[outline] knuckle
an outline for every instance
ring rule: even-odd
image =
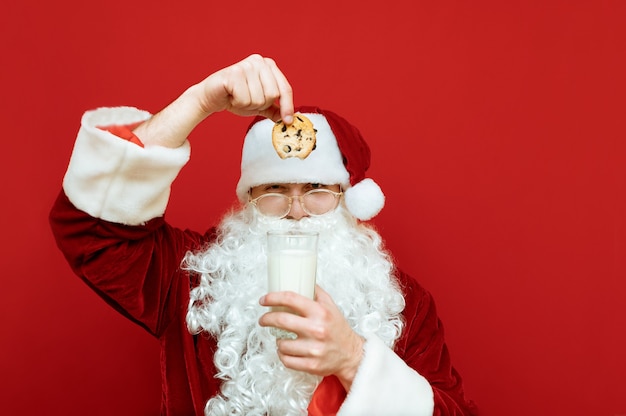
[[[309,360],[306,365],[307,371],[308,372],[313,374],[317,374],[321,373],[322,369],[322,365],[320,361],[316,359],[312,360]]]
[[[253,66],[258,64],[258,63],[263,61],[263,59],[260,54],[256,53],[253,53],[241,61],[239,62],[242,64],[248,66]]]
[[[316,358],[320,358],[324,355],[323,348],[316,348],[314,347],[310,349],[309,354],[311,356]]]
[[[328,338],[328,330],[326,326],[322,325],[316,325],[311,328],[311,334],[315,339],[320,340],[324,340]]]
[[[244,75],[245,71],[244,72],[245,63],[241,63],[240,65],[234,65],[230,67],[230,70],[234,76],[240,77]]]
[[[320,315],[320,317],[321,321],[330,324],[333,320],[334,316],[332,312],[325,308],[321,308]]]

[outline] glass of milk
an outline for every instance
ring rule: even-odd
[[[316,280],[318,233],[312,232],[288,231],[269,231],[267,235],[268,247],[268,292],[285,291],[292,291],[313,300]],[[291,312],[285,307],[274,307],[272,311],[284,311]]]

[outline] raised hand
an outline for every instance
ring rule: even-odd
[[[282,118],[287,124],[291,123],[294,110],[292,89],[289,83],[273,59],[254,54],[237,63],[215,72],[199,83],[191,86],[174,101],[151,118],[136,128],[134,132],[145,145],[157,145],[175,148],[182,145],[193,129],[210,114],[226,110],[238,115],[247,116],[260,115],[276,120]]]
[[[225,110],[241,116],[262,115],[277,121],[282,118],[290,125],[293,112],[293,94],[291,86],[273,59],[254,54],[235,64],[216,72],[200,83],[202,108],[207,113]]]

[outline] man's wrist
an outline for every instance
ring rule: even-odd
[[[354,333],[354,346],[347,362],[347,365],[336,375],[347,392],[349,391],[355,378],[363,358],[364,352],[364,347],[366,340],[358,334]]]
[[[174,101],[154,116],[137,127],[133,132],[146,146],[155,145],[171,148],[176,148],[183,145],[190,133],[208,114],[204,113],[198,101],[197,88],[194,86],[189,88],[184,92]]]

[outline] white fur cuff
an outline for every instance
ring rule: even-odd
[[[163,215],[169,198],[171,184],[188,160],[190,153],[190,146],[188,142],[176,149],[154,146],[143,148],[100,129],[96,126],[125,125],[146,120],[150,117],[150,113],[130,107],[117,107],[115,108],[101,108],[87,112],[82,116],[81,125],[63,183],[64,191],[72,203],[78,208],[94,217],[113,222],[131,225],[140,225],[153,218]]]
[[[426,379],[411,368],[376,336],[368,336],[365,344],[363,360],[347,397],[339,411],[337,416],[432,416],[434,409],[434,400],[432,388]]]

